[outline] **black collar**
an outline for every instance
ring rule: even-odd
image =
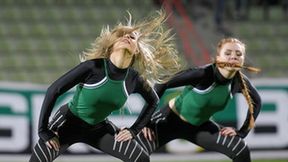
[[[228,84],[232,82],[233,78],[229,79],[225,78],[220,72],[216,66],[216,64],[213,64],[213,70],[215,82],[216,82],[223,85],[226,84]]]
[[[123,68],[125,69],[119,68],[112,63],[110,59],[106,59],[109,61],[107,61],[108,65],[108,68],[110,72],[117,73],[126,73],[126,72],[128,68]]]

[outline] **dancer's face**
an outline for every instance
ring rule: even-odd
[[[139,53],[139,49],[138,44],[139,36],[140,34],[138,32],[134,31],[130,33],[128,33],[118,38],[113,47],[114,49],[115,50],[120,49],[124,49],[124,51],[126,51],[131,54],[134,55]]]
[[[238,43],[226,42],[228,43],[223,44],[223,45],[217,56],[217,61],[222,62],[226,62],[234,64],[237,64],[242,66],[244,64],[245,54],[245,50],[243,46]],[[232,67],[226,67],[227,70],[231,70],[235,71],[236,70],[240,70],[240,68]]]

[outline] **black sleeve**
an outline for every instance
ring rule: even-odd
[[[203,68],[190,68],[188,69],[183,71],[177,74],[167,82],[163,84],[156,84],[155,83],[154,88],[159,98],[163,95],[166,89],[178,87],[188,85],[196,85],[201,79],[205,73],[205,69]]]
[[[80,82],[86,77],[88,73],[91,68],[90,67],[91,64],[86,63],[88,62],[83,62],[65,74],[54,82],[47,90],[42,106],[39,119],[38,128],[38,134],[41,139],[45,141],[49,140],[50,139],[54,136],[55,136],[52,132],[48,130],[48,126],[49,118],[51,114],[53,108],[58,97],[73,87]]]
[[[262,105],[260,96],[256,89],[250,82],[248,79],[249,78],[244,77],[245,82],[248,87],[250,96],[251,96],[254,109],[253,109],[254,111],[253,116],[255,121],[255,123],[258,116]],[[249,109],[247,115],[247,116],[245,121],[241,128],[237,131],[237,133],[241,138],[245,138],[248,134],[250,130],[249,129],[250,114]]]
[[[132,133],[134,137],[142,130],[150,120],[152,115],[156,109],[159,101],[159,99],[156,93],[148,84],[143,78],[139,77],[137,77],[137,81],[136,85],[135,92],[140,94],[144,99],[146,102],[145,106],[144,106],[139,115],[137,119],[134,123],[129,129]]]

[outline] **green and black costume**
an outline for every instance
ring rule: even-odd
[[[51,162],[71,145],[78,142],[82,142],[120,159],[124,161],[143,162],[149,162],[149,158],[148,154],[134,139],[123,142],[116,142],[113,136],[120,130],[105,118],[114,110],[119,110],[125,103],[128,96],[132,93],[138,93],[144,98],[147,103],[142,110],[138,118],[132,126],[128,129],[134,137],[138,134],[141,129],[148,123],[156,107],[159,100],[154,90],[148,86],[146,81],[142,79],[136,71],[132,68],[122,69],[117,68],[109,59],[95,59],[83,62],[54,82],[48,89],[42,107],[40,115],[38,133],[40,138],[33,151],[30,162]],[[68,103],[62,106],[55,114],[52,120],[49,123],[49,117],[56,101],[58,97],[76,85],[76,91],[72,100]],[[47,147],[44,143],[55,136],[55,132],[58,133],[60,144],[60,151],[58,152]]]
[[[242,85],[239,73],[232,79],[225,79],[220,73],[214,64],[209,64],[204,66],[186,70],[178,74],[165,84],[156,85],[155,89],[160,98],[167,88],[171,88],[185,86],[185,87],[181,94],[175,99],[175,107],[177,114],[167,105],[155,113],[152,118],[151,122],[148,126],[156,133],[156,141],[149,141],[144,138],[143,134],[138,134],[137,139],[146,151],[151,153],[158,148],[175,139],[185,139],[208,150],[220,152],[233,159],[233,162],[250,162],[250,152],[248,147],[242,138],[246,137],[249,131],[248,127],[249,125],[250,114],[248,110],[247,117],[243,125],[237,132],[237,136],[224,136],[219,133],[221,127],[209,118],[217,112],[223,110],[229,101],[237,93],[241,93]],[[261,104],[261,100],[258,93],[247,77],[243,76],[249,91],[249,93],[252,99],[254,110],[253,116],[255,120],[260,112]],[[186,119],[186,121],[182,120],[179,116],[180,115]]]

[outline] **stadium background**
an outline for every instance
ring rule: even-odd
[[[254,0],[250,1],[240,0],[242,4],[241,9],[235,6],[236,0],[224,0],[225,6],[219,6],[221,0],[158,0],[68,0],[0,0],[0,161],[7,162],[17,159],[18,156],[26,158],[30,153],[31,148],[37,138],[36,130],[39,110],[47,87],[56,79],[72,67],[79,63],[78,54],[90,46],[91,42],[98,36],[102,27],[107,24],[112,26],[121,21],[125,21],[124,17],[129,10],[137,21],[138,20],[149,15],[161,7],[162,1],[165,10],[171,14],[167,22],[167,27],[173,28],[176,38],[177,46],[182,56],[191,66],[195,66],[210,62],[214,54],[216,44],[219,39],[225,36],[233,36],[242,40],[247,44],[248,64],[261,68],[263,72],[250,76],[259,90],[264,102],[262,112],[259,117],[255,130],[248,136],[246,141],[253,151],[251,156],[255,159],[267,159],[272,162],[272,159],[281,159],[288,162],[288,139],[287,135],[288,113],[287,103],[288,99],[288,80],[287,76],[288,58],[287,52],[288,48],[288,21],[287,0]],[[182,160],[199,160],[203,157],[216,160],[226,158],[220,155],[207,152],[184,141],[176,140],[158,151],[159,158],[155,156],[156,160],[178,159],[187,158]],[[225,111],[221,112],[213,117],[219,122],[237,127],[245,116],[246,109],[245,100],[238,95]],[[120,115],[116,112],[109,117],[120,126],[127,125],[133,121],[139,112],[143,101],[137,95],[133,95],[127,103],[126,107],[131,108],[130,115]],[[67,157],[74,154],[73,159],[80,157],[83,162],[90,157],[95,161],[103,159],[103,154],[86,146],[80,145],[75,145],[66,153]],[[169,90],[161,101],[160,105],[179,92],[182,88]],[[61,97],[55,107],[71,98],[72,90]],[[216,24],[214,18],[217,13],[222,19],[222,24]]]

